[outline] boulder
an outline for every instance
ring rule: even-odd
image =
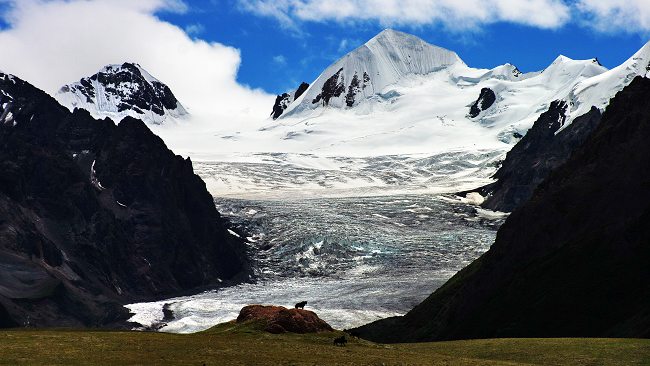
[[[333,330],[331,326],[311,311],[302,309],[290,309],[280,306],[248,305],[241,310],[236,322],[240,323],[252,321],[264,322],[264,330],[270,333],[276,334],[289,332],[294,333],[313,333]]]

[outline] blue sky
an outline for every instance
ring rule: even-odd
[[[241,83],[275,93],[294,88],[302,81],[312,82],[323,69],[338,58],[362,44],[383,29],[389,27],[416,35],[433,44],[456,51],[465,62],[473,67],[489,68],[508,62],[515,64],[524,72],[541,70],[548,65],[560,54],[577,59],[597,57],[604,66],[611,68],[623,62],[647,42],[647,32],[641,28],[600,30],[576,21],[568,21],[560,26],[548,28],[508,21],[487,22],[464,29],[451,29],[442,22],[415,25],[393,24],[380,19],[341,19],[297,20],[289,26],[273,16],[267,16],[245,9],[238,1],[184,1],[188,8],[182,13],[164,11],[157,14],[160,18],[185,29],[194,37],[235,47],[241,51],[241,62],[237,79]]]

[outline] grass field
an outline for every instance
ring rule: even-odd
[[[274,335],[262,332],[249,325],[222,324],[207,331],[189,335],[154,333],[74,330],[12,330],[0,331],[0,364],[13,365],[162,365],[169,364],[192,365],[417,365],[650,365],[650,340],[628,339],[501,339],[384,345],[354,339],[345,347],[335,347],[331,341],[342,333],[337,332],[305,335],[292,334]]]

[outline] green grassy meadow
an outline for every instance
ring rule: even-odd
[[[304,335],[296,334],[274,335],[260,331],[256,326],[225,323],[204,332],[186,335],[145,332],[70,330],[0,330],[0,364],[5,365],[234,365],[650,365],[650,339],[500,339],[383,345],[352,338],[346,347],[334,347],[332,340],[343,333],[335,332]]]

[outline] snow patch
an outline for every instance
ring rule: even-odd
[[[102,185],[101,183],[96,176],[95,165],[97,160],[93,160],[90,171],[90,178],[91,184],[101,191],[105,189]]]
[[[493,211],[488,209],[478,208],[476,208],[476,210],[478,217],[490,220],[494,220],[503,219],[503,218],[508,216],[510,214],[509,213],[497,211]]]
[[[477,205],[478,206],[482,204],[485,200],[485,196],[484,198],[480,193],[476,192],[469,192],[465,197],[461,197],[460,200],[461,202],[473,205]]]

